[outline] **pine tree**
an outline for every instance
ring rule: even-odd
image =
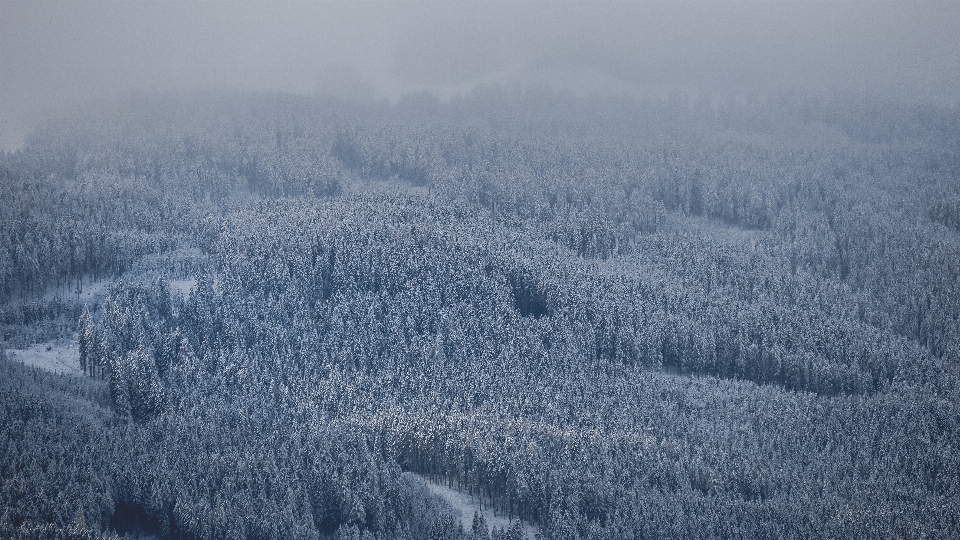
[[[471,530],[471,540],[490,540],[490,535],[489,528],[484,517],[481,513],[475,512],[473,519]]]
[[[110,392],[115,411],[121,416],[126,416],[130,414],[131,410],[128,379],[126,366],[119,356],[112,355],[107,366]]]
[[[90,312],[87,305],[85,304],[80,318],[78,331],[79,337],[79,358],[81,367],[84,373],[92,375],[93,371],[92,353],[95,346],[95,330]]]

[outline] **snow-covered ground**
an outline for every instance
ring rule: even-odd
[[[110,287],[116,280],[107,279],[89,283],[84,282],[80,293],[78,295],[75,286],[67,287],[52,288],[44,294],[43,301],[48,302],[58,297],[64,299],[71,300],[76,299],[81,304],[99,304],[105,298]],[[188,298],[192,290],[196,285],[198,281],[194,278],[187,279],[169,280],[169,285],[172,293],[180,293],[184,298]],[[150,282],[142,276],[133,276],[125,275],[124,279],[133,282]]]
[[[172,280],[168,282],[172,293],[176,293],[179,292],[185,299],[189,297],[191,292],[197,283],[197,279],[186,279],[182,280]]]
[[[77,299],[82,304],[90,304],[99,303],[106,295],[112,280],[107,279],[93,282],[83,281],[81,291],[78,295],[75,285],[56,287],[52,287],[45,292],[42,299],[45,303],[58,298],[69,300]],[[13,301],[27,301],[31,300],[30,298],[22,299],[16,299]]]
[[[60,339],[53,341],[33,345],[26,349],[6,349],[8,358],[28,365],[37,367],[61,374],[75,375],[79,376],[83,375],[79,361],[79,353],[78,342],[73,339]]]
[[[495,527],[506,529],[510,527],[511,521],[505,516],[496,514],[492,509],[485,506],[481,512],[477,497],[449,488],[444,485],[434,483],[422,476],[413,474],[427,485],[431,492],[442,497],[454,507],[460,514],[461,523],[466,531],[471,531],[474,513],[480,511],[491,530]],[[538,531],[535,525],[523,521],[522,525],[525,538],[535,539]]]
[[[78,343],[76,339],[61,338],[56,340],[33,345],[24,349],[6,349],[7,356],[12,360],[61,374],[82,375],[79,359]],[[43,300],[50,301],[57,297],[72,301],[76,299],[81,304],[93,305],[100,304],[105,298],[114,280],[107,279],[93,282],[83,282],[81,290],[78,295],[75,286],[54,288],[45,293]],[[196,286],[198,280],[191,278],[168,281],[171,292],[187,298]]]
[[[111,280],[101,280],[93,283],[84,285],[79,296],[79,302],[89,304],[99,303],[102,299],[106,297],[108,289],[112,282]]]

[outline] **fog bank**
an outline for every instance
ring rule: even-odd
[[[429,90],[446,98],[478,84],[542,84],[585,92],[645,94],[681,91],[724,94],[792,89],[804,92],[862,91],[956,104],[960,77],[960,3],[947,1],[899,2],[545,2],[141,2],[134,1],[24,2],[1,0],[0,15],[0,145],[10,148],[39,115],[68,111],[89,99],[132,90],[187,90],[220,88],[303,93],[321,92],[358,99],[393,99],[406,92]]]

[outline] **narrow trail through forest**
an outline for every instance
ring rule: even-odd
[[[513,522],[506,517],[496,513],[492,508],[485,506],[481,509],[480,502],[477,497],[434,482],[423,476],[413,473],[409,473],[426,484],[432,493],[438,495],[448,502],[459,513],[461,522],[465,531],[470,531],[472,527],[474,514],[480,512],[490,529],[497,528],[508,529]],[[522,526],[525,538],[533,540],[537,537],[538,530],[536,526],[524,520]]]

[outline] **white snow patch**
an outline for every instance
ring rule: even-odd
[[[182,280],[172,280],[168,282],[172,293],[177,292],[186,299],[188,298],[195,287],[197,283],[197,279],[186,279]]]
[[[89,304],[98,303],[107,296],[108,287],[113,283],[112,280],[102,280],[83,286],[78,300],[82,303]]]
[[[110,287],[117,281],[110,279],[106,279],[90,283],[84,283],[79,295],[74,286],[54,288],[47,291],[43,296],[43,300],[48,302],[58,297],[63,299],[70,300],[76,299],[81,304],[86,304],[90,305],[99,304],[106,298]],[[171,293],[179,292],[186,300],[197,284],[197,278],[188,278],[190,279],[170,280],[169,284]],[[131,283],[150,283],[143,276],[133,277],[125,275],[123,279]]]
[[[55,373],[62,374],[82,376],[83,374],[80,366],[78,341],[74,339],[62,339],[33,345],[26,349],[7,349],[6,353],[9,358],[27,365],[41,368]]]
[[[460,519],[465,531],[470,531],[472,528],[474,512],[479,512],[484,518],[491,530],[495,527],[508,529],[512,522],[502,515],[498,515],[491,509],[485,506],[481,512],[478,498],[451,488],[433,482],[423,476],[411,473],[426,484],[431,492],[443,498],[456,510],[460,513]],[[522,526],[524,537],[531,540],[535,539],[538,532],[536,525],[523,521]]]
[[[50,302],[57,298],[65,300],[76,300],[82,303],[90,304],[97,303],[105,298],[109,287],[114,281],[107,279],[88,283],[84,281],[81,286],[81,290],[78,294],[75,284],[67,286],[63,285],[59,287],[50,287],[44,294],[42,298],[42,302]],[[28,302],[33,300],[33,297],[14,297],[14,302]]]

